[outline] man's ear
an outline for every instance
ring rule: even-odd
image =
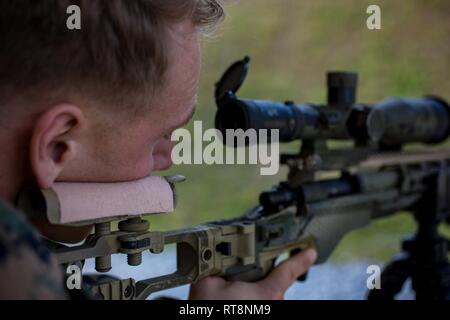
[[[50,188],[68,162],[75,157],[77,145],[79,141],[80,131],[85,125],[85,118],[83,113],[79,107],[72,105],[63,104],[52,107],[39,116],[32,130],[30,149],[30,158],[32,170],[40,188]]]

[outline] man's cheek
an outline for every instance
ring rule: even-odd
[[[121,161],[122,165],[116,167],[117,172],[121,172],[129,180],[136,180],[145,177],[149,175],[154,171],[155,163],[151,150],[149,151],[148,147],[132,153],[130,152],[129,154],[124,156]]]

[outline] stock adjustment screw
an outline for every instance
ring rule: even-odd
[[[142,261],[142,253],[136,253],[132,254],[129,254],[127,255],[127,259],[128,265],[133,266],[137,266],[141,265]]]
[[[124,291],[124,296],[127,300],[128,299],[132,296],[134,290],[133,289],[131,286],[127,286]]]

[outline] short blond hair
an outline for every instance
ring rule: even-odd
[[[68,90],[82,91],[83,94],[108,103],[129,99],[129,103],[143,91],[156,88],[160,85],[168,67],[169,50],[167,44],[168,26],[172,23],[190,17],[199,29],[208,31],[223,19],[224,11],[221,4],[216,0],[18,0],[0,0],[0,107],[17,97],[27,95],[37,97],[47,93]],[[82,30],[69,30],[66,26],[68,15],[66,11],[69,5],[78,5],[81,9]]]

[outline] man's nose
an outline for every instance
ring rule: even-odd
[[[157,144],[153,152],[154,170],[157,171],[169,169],[173,164],[171,157],[171,155],[173,147],[173,143],[171,140],[165,139],[164,139]]]

